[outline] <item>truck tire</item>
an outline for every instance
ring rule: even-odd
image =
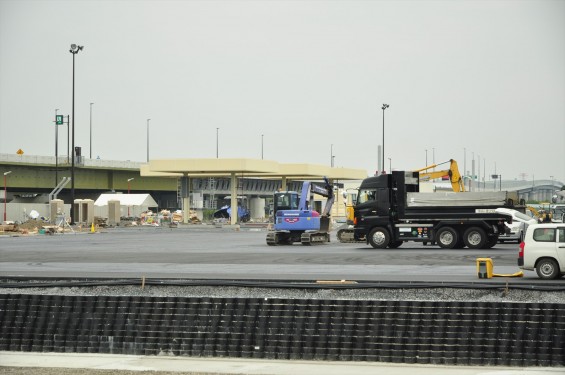
[[[390,241],[390,235],[387,230],[383,228],[377,227],[372,230],[369,235],[368,240],[370,245],[374,248],[384,249],[389,245]]]
[[[396,240],[398,241],[391,241],[388,246],[390,248],[396,248],[400,247],[403,243],[405,241]]]
[[[436,240],[437,244],[442,248],[451,249],[455,248],[458,242],[459,236],[456,230],[450,227],[444,227],[439,229],[437,233]]]
[[[494,237],[487,238],[487,240],[484,246],[483,245],[483,249],[489,249],[495,246],[498,242],[498,236],[492,236]]]
[[[541,258],[536,265],[536,271],[540,279],[554,279],[558,277],[560,273],[559,266],[556,261],[550,258]]]
[[[487,241],[486,232],[482,228],[478,227],[471,227],[464,231],[463,240],[466,246],[471,249],[478,249],[483,248]]]

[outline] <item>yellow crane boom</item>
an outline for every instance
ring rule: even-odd
[[[441,163],[431,165],[414,171],[420,173],[420,181],[428,181],[437,178],[441,178],[448,175],[454,192],[464,192],[465,188],[462,177],[460,174],[457,163],[454,159],[449,159],[451,160]],[[433,168],[447,163],[451,163],[449,169],[445,170],[436,171],[428,172],[423,172]]]

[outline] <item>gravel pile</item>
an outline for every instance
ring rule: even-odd
[[[150,285],[145,287],[137,286],[103,286],[81,287],[42,287],[20,288],[0,288],[0,294],[36,294],[82,296],[142,296],[165,297],[199,297],[222,298],[268,298],[291,299],[320,299],[353,300],[452,301],[507,302],[550,303],[565,304],[565,291],[547,291],[498,288],[494,289],[429,288],[409,289],[404,288],[384,289],[380,288],[340,289],[325,288],[321,289],[270,288],[252,287],[212,286],[156,286]]]

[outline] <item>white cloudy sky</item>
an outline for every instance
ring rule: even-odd
[[[261,158],[261,134],[265,159],[288,163],[302,162],[329,165],[332,148],[336,166],[366,169],[369,175],[377,169],[378,145],[382,143],[382,103],[390,104],[385,114],[385,168],[417,169],[429,164],[454,158],[469,171],[473,155],[487,176],[497,171],[505,179],[557,179],[565,182],[565,0],[503,1],[110,1],[0,0],[0,153],[15,153],[20,147],[28,155],[54,155],[53,113],[71,114],[72,65],[71,42],[85,47],[76,57],[76,143],[89,155],[90,102],[94,102],[92,154],[103,159],[146,161],[146,120],[150,118],[150,158],[214,158],[216,154],[216,127],[219,131],[219,157]],[[66,148],[66,136],[60,139],[60,150]]]

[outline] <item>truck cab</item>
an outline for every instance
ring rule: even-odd
[[[506,230],[504,223],[513,221],[511,215],[494,212],[497,207],[507,207],[508,201],[504,192],[485,193],[465,192],[419,193],[419,172],[394,171],[390,174],[366,178],[361,184],[354,211],[354,240],[359,241],[364,240],[374,248],[398,247],[404,242],[409,241],[437,243],[442,248],[489,248],[497,243],[499,234]]]

